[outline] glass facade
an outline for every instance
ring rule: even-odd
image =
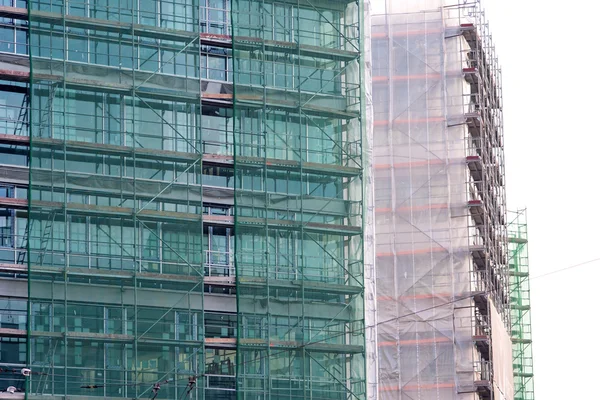
[[[235,242],[238,312],[238,342],[237,389],[241,397],[249,399],[278,398],[362,398],[366,397],[364,314],[362,135],[362,120],[359,25],[362,12],[357,5],[331,1],[317,9],[309,3],[281,4],[250,0],[234,0],[232,27],[233,46],[235,206]]]
[[[0,25],[0,286],[8,288],[0,299],[0,389],[10,385],[27,395],[52,397],[257,399],[306,397],[337,399],[366,396],[363,294],[363,97],[361,61],[361,3],[335,0],[319,6],[306,2],[235,0],[75,0],[5,1]],[[32,370],[28,379],[19,371],[25,367]]]

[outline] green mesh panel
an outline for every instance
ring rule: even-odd
[[[31,115],[30,216],[28,229],[30,314],[29,327],[29,360],[32,370],[42,372],[31,377],[28,388],[29,395],[90,396],[124,398],[150,398],[153,383],[169,379],[158,392],[158,398],[181,398],[190,377],[204,373],[203,278],[206,266],[203,259],[202,182],[202,105],[200,99],[200,57],[198,4],[191,1],[163,2],[159,12],[159,3],[152,1],[30,1]],[[193,398],[204,398],[203,389],[194,389]]]
[[[509,257],[511,300],[511,334],[513,341],[513,363],[515,400],[534,400],[534,383],[532,341],[530,296],[527,221],[526,210],[520,210],[515,212],[509,212],[509,224],[508,228],[509,238]]]
[[[342,1],[319,2],[305,1],[273,2],[256,0],[232,0],[233,65],[234,73],[235,265],[237,274],[238,336],[237,391],[240,399],[290,398],[341,399],[366,397],[365,370],[363,291],[363,207],[360,54],[360,6]]]

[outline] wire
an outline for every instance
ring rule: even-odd
[[[121,383],[117,383],[96,384],[86,385],[81,385],[80,388],[91,389],[104,388],[112,386],[120,386],[118,387],[126,386],[128,387],[144,385],[144,386],[149,384],[149,382],[127,383],[123,383],[123,381],[117,381]],[[160,384],[165,383],[169,383],[166,381],[162,382],[161,381]],[[159,384],[159,383],[154,383],[156,384],[154,385]],[[112,380],[115,381],[117,380]]]
[[[484,292],[475,292],[471,294],[458,297],[448,301],[385,320],[376,323],[372,325],[362,327],[339,333],[334,335],[330,335],[323,339],[316,341],[311,341],[292,348],[265,355],[243,362],[237,364],[237,367],[281,354],[287,353],[313,345],[326,342],[333,338],[361,332],[388,323],[447,305],[469,299]],[[207,375],[205,374],[193,375],[188,377],[177,379],[171,378],[164,380],[166,376],[174,372],[175,368],[164,374],[162,379],[157,382],[120,383],[116,380],[112,383],[93,385],[93,384],[79,386],[85,389],[94,389],[103,388],[109,386],[143,386],[148,385],[148,389],[141,393],[140,396],[144,395],[148,390],[152,390],[149,400],[154,400],[162,385],[188,379],[188,383],[182,394],[180,400],[184,400],[189,395],[196,385],[197,378]],[[41,373],[32,371],[32,375],[67,376],[63,375]],[[20,372],[20,370],[12,369],[7,369],[4,371],[15,373]],[[202,349],[199,348],[187,357],[188,359]],[[83,378],[78,376],[69,376],[75,378]]]
[[[242,366],[248,363],[263,359],[272,357],[281,354],[300,349],[310,345],[322,343],[335,337],[342,336],[367,330],[375,327],[423,312],[468,299],[485,292],[474,292],[474,293],[456,298],[443,303],[412,312],[382,321],[376,323],[376,324],[360,328],[329,336],[321,340],[307,343],[297,346],[291,349],[284,350],[255,358],[246,362],[239,363],[236,367]],[[146,392],[142,392],[142,395]]]
[[[535,277],[530,277],[530,280],[545,277],[562,272],[579,267],[585,265],[595,262],[600,261],[600,258],[597,258],[573,265],[567,267],[552,271],[539,275],[533,276]]]
[[[285,398],[293,398],[306,399],[306,395],[302,394],[297,395],[287,392],[289,393],[285,393]],[[315,400],[331,400],[331,397],[323,397],[311,396],[310,399]],[[20,393],[25,391],[22,389],[18,389],[14,392],[16,393]],[[233,389],[227,389],[223,391],[235,392],[237,390]],[[6,392],[6,389],[0,389],[0,392]],[[214,388],[210,388],[214,390],[218,390],[220,389]],[[294,390],[292,389],[288,389],[289,391]],[[302,379],[297,379],[298,381]]]
[[[367,330],[378,326],[427,311],[428,311],[447,305],[472,298],[472,297],[484,293],[482,292],[474,292],[472,294],[461,296],[443,303],[415,311],[386,320],[378,322],[375,324],[339,333],[334,335],[330,335],[323,339],[317,341],[313,341],[288,349],[262,356],[237,364],[237,367],[253,362],[275,356],[279,354],[287,353],[291,351],[295,351],[306,347],[312,345],[326,342],[330,339]],[[179,379],[172,379],[168,382],[174,382],[190,378],[181,378]],[[174,369],[163,375],[163,379],[175,370]],[[191,357],[201,349],[198,349],[186,358]],[[205,375],[201,374],[199,375],[195,375],[196,378]],[[148,385],[153,385],[155,383],[145,383]],[[152,389],[153,386],[150,386],[147,390]],[[145,393],[144,391],[141,395]]]
[[[144,386],[153,384],[155,382],[148,382],[148,381],[133,383],[127,383],[123,380],[106,378],[103,380],[108,383],[94,384],[90,384],[79,386],[82,388],[94,389],[98,388],[102,388],[112,386],[125,386],[129,387],[134,386]],[[45,373],[35,372],[33,371],[29,374],[34,375],[48,376],[51,378],[62,378],[82,380],[86,378],[82,375],[75,375],[59,374],[51,372]],[[19,369],[4,369],[0,368],[0,373],[13,373],[11,374],[22,376],[24,381],[25,377]],[[60,369],[64,369],[64,367],[54,367]],[[12,380],[17,378],[11,377]],[[1,376],[0,380],[3,379]],[[173,379],[168,380],[172,381]]]
[[[26,376],[31,375],[47,375],[47,373],[41,372],[28,371],[26,375],[24,371],[28,368],[20,368],[22,369],[14,368],[0,368],[0,373],[6,372]]]

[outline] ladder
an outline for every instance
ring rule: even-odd
[[[28,219],[25,230],[24,236],[21,240],[21,244],[19,247],[20,250],[17,257],[17,264],[24,264],[27,256],[28,240],[29,235],[30,223],[29,219]]]
[[[37,265],[43,265],[43,260],[49,243],[52,235],[53,222],[57,213],[53,211],[49,213],[49,214],[45,224],[41,239]]]
[[[40,394],[40,386],[43,394],[48,378],[48,376],[52,373],[52,369],[54,365],[54,356],[60,339],[49,339],[49,346],[48,351],[46,355],[46,362],[39,376],[40,376],[36,389],[35,393]]]
[[[53,223],[57,212],[50,212],[47,219],[41,236],[38,259],[38,265],[42,265],[43,260],[50,240],[52,235],[52,229]],[[31,227],[31,220],[28,220],[26,227],[24,236],[22,239],[21,246],[19,246],[20,251],[17,257],[17,264],[24,264],[26,260],[27,256],[28,247],[29,241],[29,235]]]
[[[40,119],[39,126],[39,131],[37,134],[38,138],[43,136],[43,128],[47,123],[48,129],[47,137],[52,137],[51,117],[53,110],[53,101],[55,97],[55,94],[57,86],[53,84],[49,89],[49,95],[46,108],[43,113]]]
[[[27,91],[23,96],[23,98],[19,113],[16,124],[14,130],[14,135],[19,136],[28,136],[30,132],[22,132],[24,127],[28,126],[29,120],[28,122],[29,100],[29,95]]]

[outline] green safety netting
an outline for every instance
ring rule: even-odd
[[[239,397],[244,399],[285,398],[345,399],[366,397],[365,367],[363,241],[363,188],[362,104],[360,38],[361,7],[355,2],[336,1],[322,2],[304,1],[276,2],[249,0],[233,0],[232,11],[235,171],[235,265],[237,280],[238,337],[237,389]]]

